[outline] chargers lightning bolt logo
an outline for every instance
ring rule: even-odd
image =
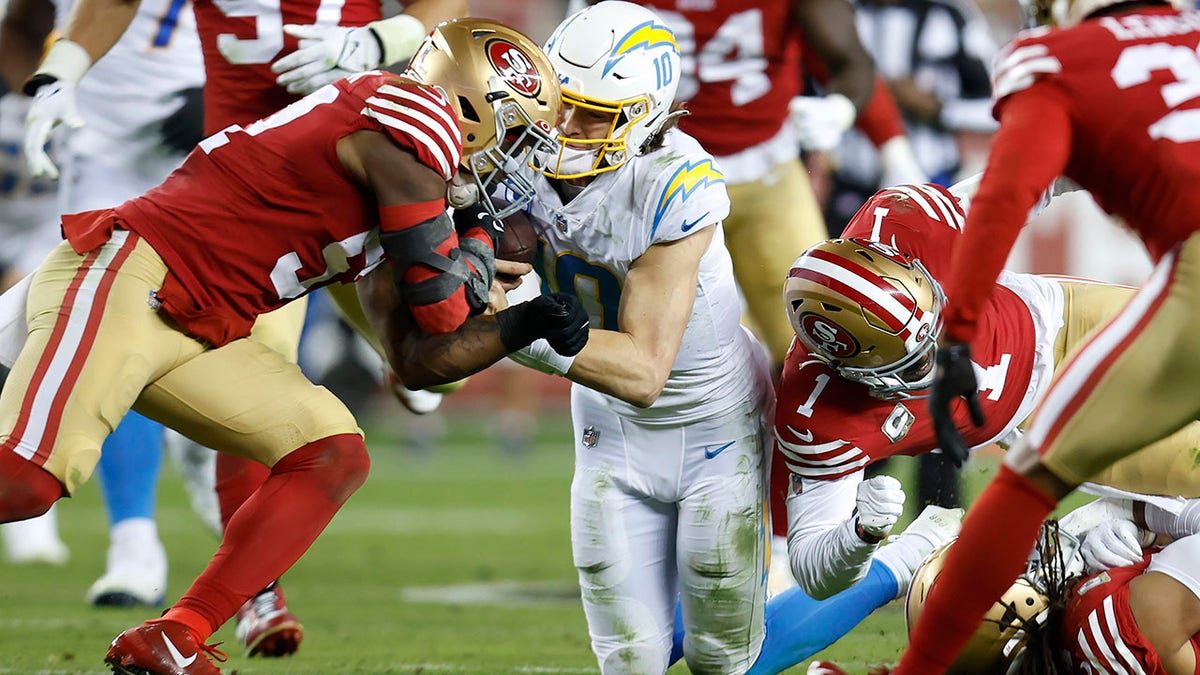
[[[689,196],[700,188],[725,182],[723,174],[714,165],[712,159],[705,159],[696,163],[688,162],[679,167],[668,182],[657,204],[651,233],[652,237],[672,202],[678,197],[680,202],[685,201]]]
[[[659,46],[668,45],[678,54],[679,50],[674,34],[666,25],[651,21],[647,21],[635,27],[618,40],[611,52],[602,72],[602,77],[606,76],[622,58],[626,54],[638,49],[651,49]]]

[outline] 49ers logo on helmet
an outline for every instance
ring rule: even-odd
[[[532,98],[540,92],[541,84],[541,77],[537,70],[531,57],[513,43],[503,39],[494,39],[487,44],[486,51],[489,61],[494,69],[500,76],[503,81],[519,93]]]
[[[802,332],[802,336],[811,348],[817,349],[835,358],[842,359],[851,357],[859,353],[860,349],[859,345],[853,336],[841,326],[827,318],[818,314],[809,312],[801,315],[798,322]]]

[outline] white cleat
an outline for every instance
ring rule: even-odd
[[[52,506],[46,514],[32,519],[3,524],[0,528],[3,534],[5,560],[12,564],[47,564],[59,566],[64,565],[69,559],[69,550],[58,534],[56,507]]]
[[[167,560],[165,551],[159,539],[154,521],[146,518],[131,518],[116,524],[110,532],[110,544],[107,555],[107,568],[105,574],[90,587],[86,596],[89,604],[99,607],[128,607],[143,606],[156,607],[164,604],[167,576]]]
[[[394,373],[389,370],[387,378],[389,387],[396,398],[400,401],[402,405],[414,414],[421,415],[431,413],[439,407],[444,396],[443,394],[425,390],[413,390],[405,388]]]
[[[931,505],[926,507],[902,533],[888,538],[888,544],[879,548],[875,556],[875,560],[886,566],[896,578],[899,588],[897,597],[905,597],[913,575],[924,560],[933,550],[955,538],[959,532],[964,511],[960,508],[949,509]]]

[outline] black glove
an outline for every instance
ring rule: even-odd
[[[162,122],[161,129],[163,146],[182,154],[188,154],[204,137],[204,103],[202,86],[176,92],[182,99],[182,104]]]
[[[978,387],[972,363],[969,343],[950,343],[939,347],[936,357],[936,371],[929,401],[929,406],[937,439],[942,452],[951,457],[957,466],[961,466],[968,456],[970,450],[955,423],[951,411],[951,405],[959,396],[966,400],[971,419],[975,426],[983,426],[985,420],[978,398]]]
[[[539,338],[545,338],[556,352],[564,356],[573,356],[579,353],[587,343],[589,332],[589,317],[576,296],[559,293],[540,296],[527,302],[512,306],[496,315],[501,341],[510,352],[524,348]]]
[[[456,231],[461,238],[477,230],[486,234],[491,241],[493,250],[498,250],[500,241],[504,231],[504,223],[495,217],[483,207],[481,201],[467,207],[455,209],[452,217]]]

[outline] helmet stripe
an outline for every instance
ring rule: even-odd
[[[806,263],[793,271],[807,267],[825,276],[836,280],[858,292],[855,300],[873,306],[876,313],[890,315],[902,326],[921,310],[915,303],[915,299],[899,291],[893,286],[882,279],[879,274],[847,258],[818,249],[809,252],[805,257]]]
[[[889,330],[898,333],[904,329],[905,321],[900,319],[895,315],[885,310],[877,303],[854,287],[843,282],[836,278],[808,268],[794,268],[789,276],[793,278],[799,278],[817,284],[843,296],[848,300],[861,306],[884,321]]]

